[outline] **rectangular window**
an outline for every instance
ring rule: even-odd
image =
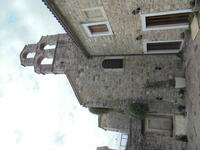
[[[181,28],[185,28],[189,27],[189,20],[188,22],[189,15],[191,11],[192,10],[179,10],[177,11],[162,12],[158,13],[146,14],[142,15],[143,26],[143,30],[157,30],[166,29]]]
[[[145,43],[144,52],[145,53],[149,54],[156,53],[154,54],[165,53],[178,53],[181,49],[183,41],[182,40],[178,40],[176,41],[154,41]]]
[[[146,17],[146,24],[147,28],[150,27],[158,26],[167,25],[171,25],[184,24],[188,24],[188,21],[189,13],[180,13],[178,14],[171,14],[167,15],[153,16]]]
[[[83,24],[82,25],[85,31],[89,38],[90,37],[96,37],[101,36],[112,35],[113,33],[110,26],[109,22],[105,21],[106,22],[99,22],[95,23]]]
[[[109,32],[108,31],[107,25],[103,24],[98,25],[88,26],[89,29],[92,34],[105,32]]]
[[[102,63],[103,68],[106,69],[119,69],[123,68],[123,59],[105,59]]]

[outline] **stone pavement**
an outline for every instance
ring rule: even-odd
[[[200,150],[200,32],[198,32],[196,39],[193,41],[191,38],[190,34],[188,33],[186,38],[185,41],[186,44],[183,51],[184,55],[184,65],[186,81],[186,89],[185,96],[186,108],[188,113],[187,118],[188,120],[187,127],[188,143],[187,150]]]

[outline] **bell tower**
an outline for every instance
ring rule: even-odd
[[[80,60],[86,58],[70,37],[66,34],[58,34],[56,35],[50,35],[41,37],[40,41],[36,44],[29,44],[25,46],[20,55],[21,64],[24,66],[34,66],[34,69],[36,73],[41,74],[64,74],[66,70],[72,69],[76,69],[77,66]]]

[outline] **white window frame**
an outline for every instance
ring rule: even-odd
[[[162,25],[153,27],[147,27],[146,24],[146,17],[153,16],[167,15],[172,14],[184,13],[188,12],[192,12],[192,9],[186,9],[182,10],[171,11],[163,12],[155,13],[141,14],[142,26],[143,31],[156,30],[164,30],[169,29],[184,28],[188,28],[189,26],[190,25],[186,23],[185,25],[185,23],[183,24]]]
[[[167,40],[165,41],[152,41],[144,42],[143,46],[144,48],[143,47],[144,51],[144,54],[162,54],[173,53],[177,53],[182,50],[183,45],[184,41],[185,40]],[[179,49],[175,50],[156,50],[154,51],[150,50],[152,51],[147,51],[147,44],[150,43],[164,43],[167,42],[165,43],[170,42],[181,42],[181,45]]]
[[[92,23],[82,24],[83,27],[88,37],[96,37],[103,36],[112,35],[113,33],[110,25],[108,21],[103,21],[105,22],[98,22]],[[91,33],[89,29],[89,26],[100,25],[102,24],[105,24],[107,26],[108,30],[108,32],[95,33]]]

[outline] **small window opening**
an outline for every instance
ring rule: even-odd
[[[52,64],[53,62],[53,58],[44,58],[41,63],[42,64]]]
[[[98,25],[88,26],[89,29],[92,34],[97,33],[108,32],[109,31],[106,24],[102,24]]]
[[[86,34],[90,37],[94,37],[103,36],[112,35],[113,33],[110,25],[108,21],[103,21],[105,22],[97,22],[85,24],[82,24],[83,27],[86,32]]]
[[[108,69],[116,69],[123,68],[123,59],[105,59],[102,63],[103,68]]]
[[[31,52],[30,54],[29,52],[26,58],[34,58],[35,54],[35,52]]]
[[[179,50],[181,46],[182,41],[181,43],[181,41],[176,41],[178,42],[163,42],[151,43],[147,43],[147,51],[157,51],[164,50],[162,51],[171,50]]]
[[[146,26],[149,27],[160,26],[165,25],[169,25],[184,24],[188,24],[188,22],[189,12],[185,13],[183,13],[171,14],[166,15],[152,16],[146,17]]]
[[[56,47],[55,43],[54,45],[47,45],[43,48],[46,50],[51,49],[55,49]]]

